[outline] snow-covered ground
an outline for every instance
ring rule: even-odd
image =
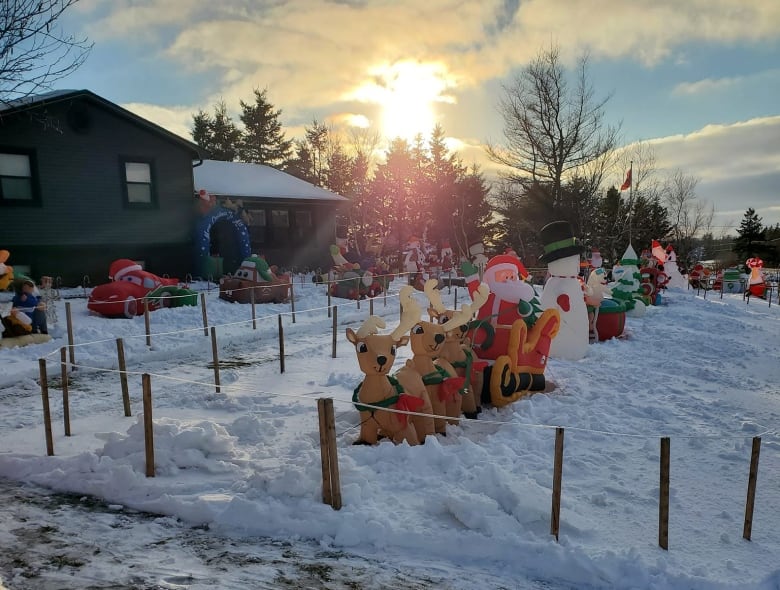
[[[77,365],[69,389],[72,437],[64,437],[58,349],[66,344],[64,300],[58,302],[52,343],[0,351],[0,473],[6,498],[28,493],[12,482],[30,483],[63,494],[17,503],[0,525],[0,546],[7,549],[29,529],[30,554],[43,555],[52,546],[64,556],[58,572],[29,569],[23,548],[14,559],[0,559],[0,579],[10,588],[64,587],[50,576],[74,576],[72,587],[101,587],[94,580],[123,580],[127,587],[172,588],[252,587],[393,588],[780,588],[780,305],[734,295],[699,297],[692,291],[672,290],[642,318],[629,318],[626,338],[592,345],[579,363],[552,359],[546,375],[557,386],[552,393],[533,395],[501,410],[490,409],[422,446],[353,446],[359,418],[349,400],[362,375],[344,332],[367,318],[369,305],[339,300],[338,356],[331,359],[331,319],[327,316],[324,288],[305,282],[296,288],[296,322],[292,324],[289,305],[257,305],[258,327],[253,331],[250,306],[221,302],[214,290],[207,293],[208,324],[217,326],[222,390],[214,391],[210,337],[204,337],[200,307],[159,310],[151,314],[152,347],[145,345],[144,318],[108,320],[88,313],[85,299],[71,298]],[[343,508],[338,512],[323,503],[316,398],[334,398]],[[658,548],[659,438],[671,437],[671,496],[668,552]],[[549,535],[555,425],[566,427],[560,542]],[[156,478],[145,477],[140,374],[152,374]],[[752,436],[763,437],[751,542],[741,539]],[[46,456],[37,359],[47,358],[56,456]],[[130,378],[132,417],[124,418],[114,342],[123,337]],[[393,326],[398,318],[397,280],[387,299],[377,298],[374,312]],[[284,313],[286,371],[279,374],[277,314]],[[79,539],[62,534],[52,544],[34,540],[55,530],[80,529]],[[306,572],[284,562],[284,553],[307,556]],[[117,549],[109,560],[84,557],[93,547]],[[223,578],[206,566],[222,546]],[[252,547],[281,556],[276,564],[258,558]],[[285,586],[277,581],[297,576],[306,581]],[[402,347],[397,366],[411,353]],[[456,296],[444,290],[445,303]]]

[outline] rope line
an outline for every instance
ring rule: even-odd
[[[721,434],[674,435],[668,434],[641,434],[612,431],[574,426],[564,426],[552,424],[543,424],[479,419],[475,418],[460,417],[454,418],[450,416],[400,410],[375,405],[361,401],[361,405],[375,410],[411,416],[415,416],[475,423],[481,425],[513,426],[540,429],[556,429],[561,427],[567,430],[572,431],[618,437],[640,439],[654,439],[662,437],[673,437],[677,439],[743,439],[770,434],[777,435],[777,430],[767,428],[757,434],[725,435]],[[144,371],[122,371],[118,369],[110,369],[79,364],[70,366],[93,370],[98,372],[121,373],[128,375],[139,375],[148,374],[153,377],[211,388],[215,387],[214,382],[205,382]],[[259,394],[286,398],[312,400],[311,395],[325,392],[312,392],[308,394],[295,394],[272,392],[239,385],[220,384],[221,389]],[[333,398],[334,402],[346,405],[353,405],[353,401]],[[340,434],[343,434],[357,427],[353,426]]]

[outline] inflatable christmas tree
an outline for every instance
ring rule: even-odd
[[[641,275],[638,266],[639,260],[633,248],[630,243],[619,264],[613,267],[613,278],[615,282],[611,283],[612,297],[624,304],[627,314],[636,317],[644,315],[645,311],[645,304],[638,298],[642,295],[641,284]]]

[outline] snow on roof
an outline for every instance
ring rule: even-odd
[[[79,92],[78,90],[68,89],[60,89],[34,95],[22,96],[22,97],[5,101],[0,100],[0,111],[13,110],[21,107],[34,105],[49,100],[51,100]]]
[[[212,160],[204,160],[202,164],[193,168],[195,190],[206,189],[210,194],[246,198],[265,198],[346,201],[345,197],[321,188],[266,165]]]

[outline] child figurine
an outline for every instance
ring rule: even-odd
[[[32,333],[48,334],[46,319],[45,306],[35,294],[35,285],[33,281],[29,279],[24,279],[19,290],[14,296],[12,300],[13,307],[12,312],[16,311],[16,313],[22,312],[29,317],[32,323]]]
[[[54,301],[59,298],[53,287],[53,281],[51,276],[43,276],[41,279],[41,301],[45,307],[46,320],[48,324],[56,324],[57,322],[56,308],[54,304]]]

